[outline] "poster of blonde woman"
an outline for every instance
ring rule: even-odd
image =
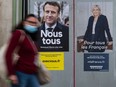
[[[77,22],[79,22],[77,28],[78,26],[77,31],[77,51],[80,52],[106,52],[108,50],[113,50],[113,39],[112,35],[113,31],[113,21],[112,23],[113,13],[112,15],[113,9],[112,11],[113,6],[112,2],[81,2],[79,3],[78,4],[78,15],[80,16],[76,18],[80,21]],[[83,17],[83,21],[82,19]]]

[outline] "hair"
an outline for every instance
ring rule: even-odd
[[[40,23],[41,21],[41,17],[39,15],[38,20]]]
[[[24,20],[28,19],[30,17],[34,17],[38,19],[39,18],[35,15],[33,14],[30,14],[26,15]]]
[[[45,10],[45,6],[48,4],[53,6],[57,6],[58,8],[58,13],[60,13],[60,10],[61,8],[58,2],[54,1],[49,1],[45,2],[45,3],[43,7],[43,12]]]
[[[33,14],[29,14],[26,16],[25,17],[18,25],[14,26],[14,29],[13,27],[12,32],[15,32],[17,30],[22,30],[31,37],[33,41],[37,41],[37,32],[33,33],[30,33],[24,29],[24,23],[23,25],[24,21],[26,21],[29,17],[33,17],[38,19],[37,16],[36,16]]]
[[[38,19],[37,16],[36,16],[33,14],[29,14],[26,16],[25,17],[21,22],[18,22],[20,23],[13,27],[15,28],[12,29],[12,33],[13,32],[18,29],[23,30],[24,30],[24,27],[23,22],[27,20],[29,17],[33,17]]]
[[[66,17],[64,21],[65,25],[66,23],[67,22],[69,21],[69,17]]]
[[[96,7],[100,10],[98,11],[101,11],[101,9],[99,5],[94,5],[92,9],[92,11],[94,7]]]

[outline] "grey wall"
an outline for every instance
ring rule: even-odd
[[[0,0],[0,47],[6,42],[9,35],[9,31],[11,30],[12,22],[12,0]]]
[[[91,12],[87,9],[90,9],[91,5],[96,4],[101,5],[101,9],[103,9],[102,13],[106,15],[108,18],[109,23],[111,31],[111,33],[113,37],[113,51],[109,52],[104,52],[109,54],[109,71],[107,72],[102,72],[96,71],[98,72],[93,71],[95,72],[89,71],[84,71],[84,53],[77,52],[76,55],[76,87],[115,87],[116,85],[116,47],[115,49],[116,43],[115,33],[116,31],[116,22],[115,18],[116,12],[115,10],[116,6],[116,1],[114,0],[76,0],[76,12],[75,10],[76,15],[75,20],[76,18],[75,22],[76,24],[75,28],[76,30],[75,36],[76,34],[76,37],[81,35],[84,34],[85,30],[86,30],[88,18],[91,14],[90,14]]]
[[[115,87],[116,83],[115,84],[116,80],[116,58],[115,60],[116,54],[115,55],[116,49],[116,47],[115,49],[116,43],[115,33],[116,31],[116,21],[114,20],[115,18],[116,13],[115,11],[116,5],[115,7],[116,1],[114,0],[74,0],[76,2],[73,2],[73,0],[65,0],[69,3],[69,9],[70,25],[69,29],[70,35],[69,39],[70,43],[70,50],[69,52],[65,52],[65,60],[64,64],[65,67],[63,71],[51,71],[52,76],[52,80],[50,84],[43,86],[44,87]],[[87,25],[88,18],[91,14],[91,12],[89,10],[94,3],[95,5],[95,3],[99,4],[101,6],[102,12],[102,13],[106,15],[108,19],[110,28],[111,29],[111,33],[113,37],[113,51],[108,53],[109,55],[109,71],[107,72],[95,72],[89,71],[91,72],[85,72],[83,67],[84,63],[84,55],[85,54],[76,52],[77,49],[76,44],[76,37],[79,36],[84,33],[84,32],[86,29],[86,25]],[[29,0],[31,4],[28,9],[30,14],[34,12],[34,7],[32,6],[31,5],[34,4],[35,1],[42,1],[40,0]],[[84,7],[80,7],[84,5]],[[58,0],[61,1],[63,0]],[[73,14],[74,13],[76,14]]]
[[[69,10],[70,14],[69,15],[70,24],[69,33],[70,31],[69,36],[70,43],[69,41],[70,47],[69,45],[70,49],[69,47],[69,52],[65,52],[64,61],[64,70],[60,71],[56,70],[57,71],[51,71],[52,78],[52,82],[51,80],[50,84],[43,86],[44,87],[72,87],[75,85],[73,84],[74,82],[73,74],[74,76],[73,72],[74,73],[73,67],[74,69],[73,64],[73,46],[71,46],[75,44],[71,42],[73,42],[73,26],[72,28],[73,24],[73,19],[72,21],[73,15],[72,17],[73,13],[72,7],[73,9],[72,5],[73,7],[72,2],[71,0],[58,0],[58,1],[63,1],[69,2],[68,3],[70,7]],[[34,13],[34,5],[33,7],[34,2],[38,1],[39,3],[39,1],[43,2],[46,0],[40,1],[42,0],[29,0],[30,2],[30,7],[29,5],[30,10],[29,8],[29,13]],[[52,1],[57,1],[55,0]]]

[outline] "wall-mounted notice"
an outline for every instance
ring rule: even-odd
[[[85,52],[84,57],[84,71],[109,71],[109,54],[104,53],[106,54],[86,54]]]
[[[43,62],[48,69],[49,70],[64,70],[64,53],[62,52],[40,52],[39,55],[39,60]]]

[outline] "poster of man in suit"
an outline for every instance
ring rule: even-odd
[[[41,52],[45,52],[48,51],[46,52],[52,51],[50,52],[57,51],[69,51],[69,26],[66,26],[64,21],[65,19],[65,18],[69,17],[68,10],[69,12],[69,6],[67,2],[61,1],[63,2],[55,1],[47,1],[45,2],[36,2],[35,6],[39,5],[38,6],[38,11],[36,11],[37,13],[41,20],[41,26],[37,29],[39,30],[38,37],[38,43],[39,49],[37,49]],[[36,8],[34,9],[36,10]]]

